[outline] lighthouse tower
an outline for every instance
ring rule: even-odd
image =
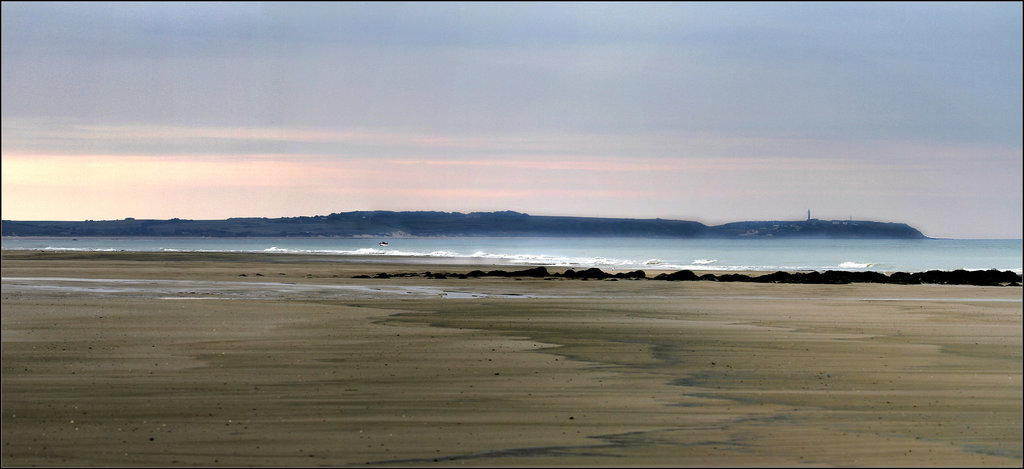
[[[811,214],[809,209],[808,208],[807,215],[807,221],[810,221],[811,219]]]

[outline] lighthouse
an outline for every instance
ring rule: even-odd
[[[807,215],[807,221],[810,221],[811,219],[811,214],[809,209],[808,208]]]

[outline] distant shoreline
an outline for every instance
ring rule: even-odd
[[[359,211],[307,217],[265,218],[232,218],[224,220],[188,220],[182,219],[158,220],[130,218],[100,221],[25,221],[3,220],[0,229],[3,236],[101,236],[260,237],[366,237],[399,238],[403,237],[540,236],[678,238],[774,239],[789,238],[877,239],[928,239],[920,231],[906,224],[858,220],[821,220],[812,218],[792,221],[742,221],[713,226],[686,220],[610,218],[553,216],[536,216],[515,212],[418,212]]]
[[[921,272],[892,272],[827,270],[733,271],[650,269],[613,269],[560,267],[503,263],[490,260],[469,262],[456,257],[443,262],[435,258],[363,256],[315,254],[219,252],[145,252],[117,251],[113,252],[73,251],[3,250],[3,259],[15,261],[49,261],[94,260],[149,262],[206,262],[313,263],[334,262],[348,265],[363,264],[379,268],[356,274],[352,278],[371,278],[380,279],[416,277],[428,279],[525,278],[583,280],[629,280],[739,282],[747,283],[834,284],[866,283],[908,285],[924,284],[990,286],[1021,286],[1023,276],[1008,270],[932,270]],[[393,266],[399,270],[381,272],[383,266]],[[516,267],[515,271],[493,267]],[[413,267],[431,269],[427,270],[412,270]]]
[[[227,237],[205,236],[123,235],[5,235],[1,238],[20,239],[74,238],[90,239],[113,238],[138,239],[159,238],[210,239],[222,238],[257,239],[285,238],[292,239],[331,239],[352,240],[363,239],[367,240],[384,239],[390,240],[403,239],[434,239],[457,238],[493,238],[502,236],[476,235],[455,236],[451,235],[415,235],[393,236],[358,235],[334,236],[321,235],[315,236],[294,236],[290,235],[276,236],[231,236]],[[948,241],[1012,241],[1023,242],[1024,238],[1011,238],[1007,237],[991,238],[927,237],[921,238],[913,238],[909,240]],[[508,238],[556,238],[560,236],[532,235],[521,235],[517,236],[504,236]],[[765,240],[773,238],[769,237],[760,238],[742,237],[740,238],[696,238],[701,239]],[[810,237],[800,238],[776,238],[777,239],[843,240],[848,238],[828,238],[823,237],[815,238]],[[891,239],[889,238],[849,238],[850,239]],[[648,239],[678,239],[674,238],[661,237]],[[614,238],[612,235],[604,238]],[[906,239],[904,238],[891,238],[894,239]]]

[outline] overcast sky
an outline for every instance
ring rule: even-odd
[[[2,3],[2,218],[18,220],[269,217],[317,215],[356,210],[518,211],[532,214],[685,219],[711,224],[745,220],[793,220],[807,217],[907,222],[932,237],[1022,238],[1022,3],[317,3]]]

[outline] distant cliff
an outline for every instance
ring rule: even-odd
[[[927,238],[920,231],[906,224],[851,220],[824,220],[810,219],[798,221],[753,221],[737,222],[711,227],[718,237],[731,238],[741,238],[745,237],[762,238],[774,237],[785,238],[801,237],[806,238],[829,238],[906,239],[920,239]]]
[[[410,212],[375,211],[357,211],[309,217],[268,218],[232,218],[224,220],[196,220],[174,219],[166,220],[132,219],[101,221],[20,221],[4,220],[0,226],[2,236],[123,236],[236,237],[380,237],[427,236],[577,236],[600,237],[697,238],[810,238],[921,239],[926,238],[921,232],[905,224],[847,220],[749,221],[710,226],[698,222],[681,220],[538,216],[509,211],[468,213],[419,211]]]

